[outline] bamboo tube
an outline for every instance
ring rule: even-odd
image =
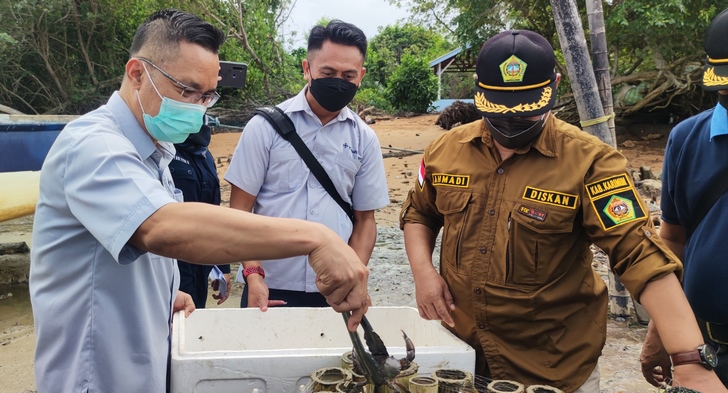
[[[432,372],[432,377],[438,381],[438,393],[449,393],[458,392],[463,386],[473,386],[474,381],[473,376],[471,373],[465,371],[454,369],[439,369]]]
[[[351,379],[349,371],[339,367],[329,367],[327,368],[322,368],[315,370],[311,377],[312,381],[311,388],[311,392],[320,392],[327,391],[332,392],[336,390],[336,385]]]
[[[427,376],[413,376],[409,382],[409,387],[410,393],[438,393],[438,382],[435,378]]]
[[[487,389],[488,392],[497,393],[524,393],[524,385],[514,381],[504,380],[494,380],[488,384]]]
[[[349,370],[353,369],[353,362],[352,351],[346,351],[341,357],[341,368]]]
[[[30,215],[34,213],[39,194],[40,171],[24,171],[22,172],[16,172],[0,173],[0,222]]]
[[[557,388],[551,386],[545,385],[531,385],[526,389],[526,393],[564,393],[563,391]]]

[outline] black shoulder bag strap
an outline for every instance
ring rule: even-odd
[[[260,115],[268,121],[284,139],[291,143],[300,156],[317,179],[328,193],[344,211],[351,220],[354,221],[353,209],[339,194],[330,178],[324,169],[296,132],[294,124],[284,111],[274,105],[270,107],[265,107],[257,108],[254,113]]]
[[[720,197],[728,191],[728,173],[718,176],[717,183],[704,194],[702,196],[696,206],[695,216],[691,221],[686,228],[686,237],[691,237],[694,232],[707,214]]]

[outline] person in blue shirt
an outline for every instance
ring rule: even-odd
[[[225,33],[194,15],[173,9],[155,12],[139,26],[133,40],[120,89],[112,94],[107,104],[68,123],[51,147],[41,169],[39,196],[34,219],[29,285],[36,339],[34,366],[37,390],[44,393],[65,392],[165,392],[171,341],[172,313],[183,311],[188,315],[195,307],[190,296],[179,291],[179,275],[176,258],[199,264],[215,264],[254,259],[274,259],[306,254],[318,278],[318,288],[336,312],[353,312],[347,327],[354,332],[371,302],[367,292],[368,271],[352,248],[326,226],[301,220],[265,217],[204,203],[183,202],[182,191],[175,187],[168,167],[175,155],[174,145],[200,130],[206,110],[218,100],[219,49],[225,38]]]
[[[211,138],[211,128],[205,123],[198,133],[191,134],[184,142],[175,145],[175,158],[170,162],[169,167],[176,188],[181,190],[185,202],[201,202],[216,205],[220,205],[221,196],[219,179],[215,165],[214,158],[208,148]],[[199,265],[178,260],[178,266],[180,273],[180,285],[179,290],[191,296],[196,308],[205,308],[208,294],[208,277],[212,269],[212,265]],[[218,265],[225,278],[227,290],[211,296],[218,300],[217,305],[224,303],[230,292],[230,264]],[[220,281],[216,280],[212,282],[213,290],[219,290]]]
[[[673,129],[666,145],[663,165],[662,214],[661,239],[684,263],[683,288],[701,329],[706,344],[717,358],[716,373],[724,385],[728,388],[728,296],[724,285],[728,280],[728,266],[725,255],[725,240],[728,233],[728,192],[717,187],[728,177],[728,48],[725,41],[728,36],[728,8],[714,18],[706,31],[704,47],[708,57],[703,76],[703,90],[718,93],[718,104],[713,108],[686,119]],[[666,353],[654,328],[650,323],[641,358],[642,371],[647,381],[656,386],[671,377],[671,367],[675,362],[675,355]],[[692,362],[705,364],[705,349],[698,349],[688,356]],[[710,208],[701,219],[699,211]]]

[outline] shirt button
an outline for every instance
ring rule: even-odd
[[[502,174],[504,173],[504,169],[503,168],[499,168],[497,171],[498,174]]]
[[[651,231],[649,230],[645,230],[645,234],[647,237],[651,237],[652,235]]]
[[[495,211],[496,210],[493,209],[489,210],[489,215],[493,216],[494,214],[495,216]]]
[[[310,183],[309,186],[310,188],[314,188],[316,186],[312,183]]]
[[[476,295],[477,294],[480,295],[482,291],[480,288],[476,288],[474,291]]]
[[[309,213],[310,215],[314,215],[315,211],[314,210],[310,210]]]
[[[483,323],[478,323],[478,328],[482,330],[483,329],[485,329],[485,324]]]
[[[487,253],[487,249],[485,247],[481,247],[479,250],[481,254],[485,254]]]

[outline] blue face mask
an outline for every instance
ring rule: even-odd
[[[143,114],[143,118],[145,126],[151,137],[156,140],[174,143],[180,143],[185,141],[190,134],[199,132],[203,122],[203,117],[207,108],[202,105],[180,102],[166,97],[162,97],[147,71],[147,75],[154,89],[160,97],[162,101],[158,115],[153,117],[145,113],[140,101],[138,90],[137,95]],[[142,65],[146,70],[146,66]]]

